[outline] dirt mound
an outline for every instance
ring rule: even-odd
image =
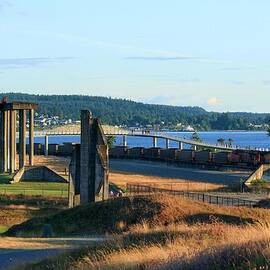
[[[218,221],[235,224],[240,224],[242,219],[242,224],[257,222],[257,217],[262,216],[266,216],[258,214],[259,208],[255,213],[255,209],[239,208],[220,207],[177,197],[173,197],[163,194],[145,197],[141,196],[130,198],[124,197],[96,203],[91,203],[83,206],[79,206],[72,209],[65,210],[53,215],[31,219],[21,224],[11,227],[5,235],[10,236],[41,236],[44,224],[50,224],[54,234],[58,236],[69,235],[85,235],[94,234],[115,233],[127,231],[132,227],[139,224],[146,223],[150,226],[163,225],[167,226],[174,223],[201,222],[204,220],[210,220],[215,212],[218,217]],[[203,219],[194,218],[203,215]]]

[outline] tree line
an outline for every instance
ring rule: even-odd
[[[256,113],[234,113],[230,112],[226,113],[209,112],[199,107],[189,107],[146,104],[125,99],[116,99],[108,97],[75,95],[38,95],[18,93],[2,93],[0,96],[1,100],[4,96],[8,96],[10,101],[21,101],[34,102],[39,104],[38,113],[52,116],[56,115],[63,119],[69,119],[76,120],[80,119],[80,110],[85,109],[91,110],[94,116],[101,118],[102,122],[112,125],[121,125],[134,126],[137,124],[144,125],[157,125],[169,127],[177,126],[177,124],[190,125],[194,127],[198,130],[240,130],[255,129],[254,125],[262,125],[270,122],[270,114]]]

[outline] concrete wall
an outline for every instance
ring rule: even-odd
[[[257,181],[262,179],[265,172],[269,170],[270,170],[270,164],[263,164],[261,165],[248,177],[244,183],[247,186],[249,186],[253,183],[251,182]]]
[[[21,182],[19,181],[25,180],[53,182],[58,182],[67,183],[66,179],[59,175],[57,173],[45,166],[30,166],[32,167],[25,166],[25,167],[19,170],[14,176],[12,180],[12,183]]]

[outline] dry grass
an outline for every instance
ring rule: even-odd
[[[28,266],[26,269],[53,269],[57,270],[64,269],[92,270],[97,269],[101,270],[124,269],[171,269],[173,270],[184,269],[269,269],[267,268],[258,268],[268,265],[270,258],[270,229],[265,225],[257,225],[240,227],[212,221],[212,224],[197,224],[190,226],[183,224],[174,225],[166,227],[162,226],[154,228],[150,228],[145,224],[121,238],[102,246],[81,251],[80,253],[76,252],[52,261],[46,261],[33,267]]]
[[[21,223],[32,217],[31,212],[30,210],[26,209],[12,209],[0,208],[0,224],[3,225],[10,226],[12,225]]]
[[[133,184],[138,184],[136,183],[144,184],[161,188],[177,190],[182,191],[206,191],[215,190],[225,187],[221,184],[205,183],[206,182],[189,181],[182,179],[175,179],[160,177],[152,176],[148,176],[135,174],[119,172],[110,172],[109,177],[109,182],[113,183],[123,189],[125,189],[128,183]]]
[[[109,269],[257,269],[252,266],[265,265],[270,258],[269,246],[270,236],[270,230],[269,226],[270,214],[268,210],[227,207],[222,207],[191,201],[181,198],[176,198],[164,195],[156,195],[150,198],[139,197],[131,200],[131,205],[123,212],[116,200],[112,201],[118,209],[120,219],[115,218],[116,212],[110,212],[114,220],[114,226],[118,231],[113,240],[103,245],[82,250],[60,257],[56,260],[46,261],[40,264],[24,269],[53,269],[57,270],[64,269],[80,269],[89,270],[98,269],[102,270]],[[102,206],[98,205],[98,211],[103,211]],[[108,211],[113,209],[105,205]],[[107,222],[104,215],[101,220]],[[119,199],[123,201],[128,199]]]
[[[244,228],[218,223],[212,224],[204,224],[189,226],[184,224],[170,227],[160,227],[153,229],[142,227],[136,231],[138,239],[142,235],[155,234],[156,238],[163,236],[164,238],[159,243],[143,242],[133,245],[125,246],[119,242],[114,243],[120,248],[109,252],[105,249],[98,252],[97,257],[92,255],[90,251],[72,265],[69,269],[86,269],[90,270],[99,269],[194,269],[226,269],[230,266],[230,260],[236,264],[242,264],[246,266],[251,263],[252,257],[252,252],[258,253],[259,252],[270,259],[269,247],[270,231],[268,227],[260,226],[249,226]],[[222,258],[224,251],[229,249],[233,250],[229,258],[226,256]],[[245,258],[240,257],[245,253]],[[246,251],[249,250],[249,258]]]
[[[66,242],[63,241],[61,244],[56,238],[56,240],[52,239],[31,238],[19,238],[1,237],[0,245],[0,249],[6,250],[6,249],[10,250],[15,249],[36,249],[57,248],[62,248],[67,246]]]

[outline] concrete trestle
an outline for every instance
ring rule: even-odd
[[[72,153],[72,159],[70,165],[69,197],[69,206],[72,207],[79,204],[84,204],[101,200],[107,200],[109,191],[108,174],[109,170],[108,149],[107,141],[98,118],[93,118],[90,112],[84,109],[81,113],[81,144],[75,146],[75,149]]]
[[[33,103],[19,102],[15,102],[9,103],[4,100],[0,105],[0,168],[0,173],[6,173],[13,174],[17,168],[16,167],[16,141],[17,119],[17,111],[19,116],[19,169],[23,168],[26,164],[25,165],[26,157],[26,112],[29,111],[29,165],[34,165],[34,111],[38,105]]]

